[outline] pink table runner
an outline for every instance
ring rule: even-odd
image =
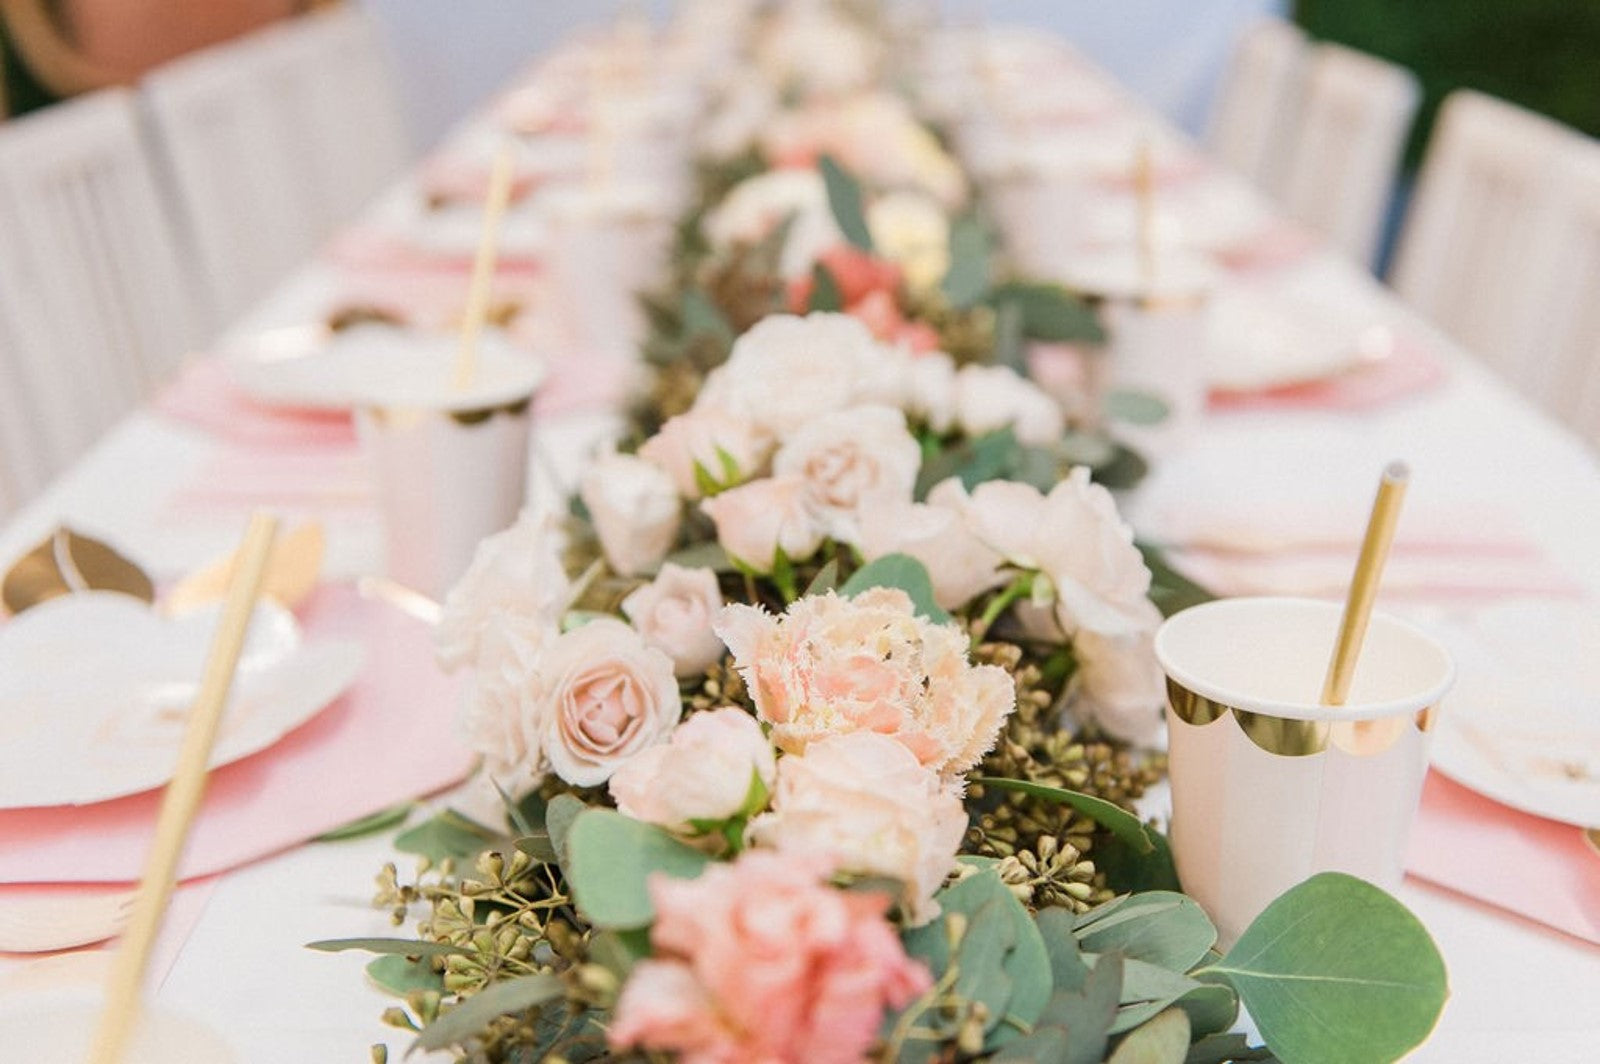
[[[457,685],[434,667],[430,628],[384,604],[366,601],[345,586],[319,590],[302,613],[307,637],[342,636],[363,639],[369,656],[363,674],[349,692],[275,746],[214,772],[179,872],[182,879],[219,872],[263,857],[401,801],[440,790],[465,778],[473,758],[454,737]],[[87,806],[0,811],[0,883],[128,882],[138,879],[152,834],[161,792],[155,791]]]

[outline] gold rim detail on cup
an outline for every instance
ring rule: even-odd
[[[1400,716],[1379,719],[1336,722],[1290,718],[1243,710],[1200,695],[1168,677],[1167,688],[1169,706],[1177,719],[1187,725],[1201,727],[1213,724],[1223,716],[1231,714],[1244,734],[1259,748],[1271,754],[1288,757],[1302,757],[1325,752],[1330,742],[1352,756],[1372,756],[1390,749],[1405,732],[1408,719],[1421,733],[1431,730],[1437,718],[1437,705],[1424,708],[1412,717]]]
[[[527,413],[531,404],[531,396],[505,404],[486,407],[446,411],[404,406],[387,407],[381,406],[370,406],[365,409],[376,424],[391,428],[408,428],[418,424],[428,413],[441,413],[462,426],[470,427],[485,423],[497,416],[518,417]]]

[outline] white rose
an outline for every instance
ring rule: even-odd
[[[867,224],[877,253],[901,266],[907,283],[915,289],[931,289],[942,281],[950,267],[949,223],[943,209],[927,196],[914,192],[902,191],[887,194],[874,200],[867,209]]]
[[[656,434],[639,447],[638,455],[669,474],[680,495],[687,499],[698,499],[702,494],[697,464],[713,482],[724,487],[747,480],[759,472],[771,451],[772,441],[750,421],[738,415],[707,408],[696,409],[669,419]],[[727,466],[730,462],[733,466],[731,477]]]
[[[762,320],[734,342],[728,361],[709,376],[694,407],[729,411],[763,427],[782,440],[816,417],[868,401],[898,403],[884,397],[898,388],[898,375],[865,325],[847,314],[815,313],[806,316],[772,315]]]
[[[956,414],[956,370],[954,360],[944,352],[932,352],[924,355],[908,358],[904,371],[905,383],[906,409],[909,414],[921,420],[936,433],[944,434],[954,426]]]
[[[684,834],[692,830],[692,821],[723,821],[743,811],[755,780],[770,792],[776,776],[776,756],[758,721],[742,708],[729,707],[692,714],[674,731],[668,743],[645,750],[620,768],[610,779],[609,789],[621,813]]]
[[[1165,702],[1165,678],[1153,651],[1153,632],[1161,617],[1152,604],[1147,629],[1126,636],[1105,636],[1083,629],[1073,641],[1073,652],[1080,665],[1075,677],[1078,689],[1072,711],[1082,719],[1096,723],[1111,736],[1137,745],[1152,746],[1161,732]]]
[[[1151,575],[1133,541],[1133,531],[1119,516],[1109,491],[1090,482],[1088,469],[1078,466],[1045,497],[1029,485],[995,480],[977,486],[965,509],[975,531],[982,540],[1019,568],[1038,570],[1048,579],[1055,599],[1055,615],[1064,633],[1073,637],[1085,630],[1104,636],[1126,636],[1148,628],[1151,606],[1148,599]]]
[[[608,563],[620,575],[636,575],[653,567],[671,550],[681,523],[682,501],[670,477],[656,466],[637,456],[612,453],[595,460],[583,474],[579,495],[588,510]]]
[[[716,575],[712,570],[685,568],[667,562],[652,582],[630,593],[622,602],[622,611],[648,644],[664,651],[673,659],[678,677],[691,677],[702,673],[723,656],[723,645],[711,626],[723,603]]]
[[[940,912],[932,897],[955,866],[955,856],[967,826],[967,815],[955,784],[946,784],[895,738],[868,730],[830,736],[810,743],[803,755],[785,755],[779,762],[772,812],[754,819],[750,834],[757,844],[788,852],[822,855],[836,860],[844,870],[891,877],[907,885],[903,899],[911,924],[923,924]]]
[[[809,558],[821,544],[825,533],[807,502],[807,485],[803,478],[791,476],[757,480],[701,501],[701,508],[715,523],[718,542],[731,557],[759,573],[772,572],[779,549],[788,559],[797,561]]]
[[[845,240],[834,219],[821,173],[814,170],[783,169],[766,172],[741,182],[702,220],[702,230],[713,249],[726,250],[736,245],[758,243],[776,230],[779,225],[792,218],[778,266],[784,278],[796,278],[808,275],[823,251]]]
[[[474,682],[468,690],[459,724],[466,746],[483,757],[482,772],[514,794],[536,784],[544,771],[541,735],[534,690],[540,652],[556,635],[556,628],[502,614],[490,619],[483,629]]]
[[[437,658],[441,666],[450,671],[476,660],[486,625],[497,615],[506,614],[555,627],[569,604],[571,586],[561,561],[566,541],[557,523],[547,516],[536,515],[531,510],[522,512],[514,526],[481,541],[467,571],[447,595],[435,637]]]
[[[1001,366],[968,365],[960,370],[955,379],[955,419],[968,436],[978,436],[1010,426],[1020,442],[1030,445],[1047,445],[1059,440],[1065,429],[1065,418],[1060,406],[1046,393],[1007,367]]]
[[[668,737],[680,718],[682,707],[671,659],[660,650],[647,646],[638,633],[620,620],[606,618],[591,622],[551,640],[539,658],[534,705],[542,748],[551,768],[565,781],[582,787],[603,784],[622,764]]]
[[[937,484],[924,504],[913,503],[865,510],[860,519],[861,533],[860,550],[868,562],[893,553],[904,553],[923,563],[931,577],[935,599],[944,609],[955,610],[984,592],[1004,584],[1007,577],[998,570],[1003,559],[970,529],[965,513],[966,494],[959,481],[952,478]]]
[[[801,478],[806,486],[806,498],[821,527],[833,538],[853,544],[860,539],[858,516],[863,510],[910,503],[921,459],[920,448],[908,432],[902,412],[886,406],[863,406],[818,417],[793,434],[773,459],[775,475]]]

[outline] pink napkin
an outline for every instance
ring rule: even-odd
[[[1419,344],[1402,341],[1390,356],[1377,362],[1364,364],[1343,373],[1313,381],[1257,391],[1234,391],[1216,390],[1211,393],[1209,407],[1213,412],[1262,409],[1319,409],[1358,410],[1386,404],[1432,388],[1446,380],[1446,368],[1439,357]]]
[[[1513,810],[1433,772],[1426,781],[1419,815],[1413,833],[1407,870],[1412,875],[1547,925],[1590,942],[1600,945],[1600,856],[1586,846],[1579,828]]]
[[[156,941],[147,976],[152,986],[159,988],[206,909],[218,883],[217,877],[205,877],[177,885],[172,895]],[[92,895],[104,892],[104,885],[72,884],[16,884],[0,886],[0,906],[13,897],[53,897],[65,902],[75,895]],[[58,956],[68,950],[49,953],[0,953],[0,960],[14,960],[28,963],[41,957]],[[119,938],[95,945],[95,949],[108,951],[116,946]],[[131,884],[118,884],[117,889],[129,889]]]
[[[454,737],[458,685],[434,667],[430,628],[386,605],[361,599],[351,588],[333,586],[319,590],[302,613],[307,637],[340,636],[361,638],[369,654],[363,674],[348,693],[274,746],[214,772],[179,872],[182,878],[212,874],[267,856],[400,801],[441,790],[466,777],[473,758]],[[127,882],[138,878],[153,831],[161,794],[155,791],[86,806],[0,811],[0,883]]]
[[[357,439],[349,413],[267,407],[255,402],[231,383],[219,359],[204,359],[188,365],[157,397],[153,406],[159,413],[203,430],[212,435],[248,447],[265,449],[294,448],[354,447]]]
[[[1324,244],[1323,239],[1309,229],[1286,219],[1278,218],[1237,245],[1214,252],[1212,257],[1224,268],[1233,273],[1240,274],[1277,269],[1293,263]]]
[[[323,251],[323,258],[334,265],[362,269],[382,269],[468,275],[473,267],[473,255],[438,251],[418,246],[393,233],[378,229],[354,226],[337,235]],[[498,277],[526,278],[538,274],[542,268],[539,258],[502,251],[495,264]]]

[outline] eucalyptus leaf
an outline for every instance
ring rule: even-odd
[[[1181,1009],[1168,1009],[1132,1032],[1120,1043],[1106,1064],[1183,1064],[1190,1042],[1190,1027],[1187,1015]]]
[[[1104,1056],[1122,989],[1123,965],[1120,955],[1109,954],[1097,959],[1079,991],[1056,990],[1038,1019],[1038,1026],[1054,1025],[1063,1027],[1072,1034],[1068,1054],[1059,1064],[1100,1064]]]
[[[1107,417],[1137,425],[1148,426],[1159,424],[1170,416],[1170,409],[1167,403],[1157,396],[1147,393],[1124,390],[1114,390],[1103,397],[1103,409]]]
[[[1073,930],[1074,916],[1069,910],[1057,907],[1040,910],[1035,919],[1050,965],[1052,987],[1057,990],[1081,990],[1090,968],[1083,959]]]
[[[859,182],[830,156],[824,155],[819,161],[819,167],[823,176],[832,215],[841,232],[852,245],[867,252],[875,250],[865,214],[863,193]]]
[[[1023,334],[1030,339],[1053,342],[1104,343],[1106,335],[1093,308],[1085,301],[1058,284],[1014,281],[998,286],[991,292],[990,299],[998,310],[1009,304],[1016,306],[1021,314]]]
[[[1132,814],[1105,800],[1079,792],[1047,786],[1029,781],[992,777],[977,777],[973,782],[998,789],[1012,791],[1067,805],[1093,820],[1140,853],[1154,852],[1159,834]]]
[[[648,931],[641,929],[629,931],[598,931],[593,934],[589,949],[589,958],[609,970],[620,980],[624,980],[638,961],[650,955],[651,947]]]
[[[1065,1028],[1057,1026],[1040,1026],[1024,1037],[1010,1043],[989,1059],[989,1064],[1054,1064],[1067,1058],[1072,1046],[1071,1036]]]
[[[1296,1064],[1361,1064],[1397,1060],[1423,1041],[1434,1027],[1448,994],[1447,975],[1440,953],[1425,928],[1403,905],[1375,886],[1349,875],[1322,872],[1280,896],[1253,922],[1223,959],[1196,972],[1197,977],[1224,979],[1236,989],[1266,1042],[1281,1057]]]
[[[881,557],[857,570],[838,591],[844,597],[852,597],[874,587],[896,588],[905,592],[910,598],[917,613],[935,624],[951,623],[953,619],[950,614],[939,606],[934,597],[931,579],[925,566],[918,560],[906,554],[895,553]]]
[[[1139,453],[1124,445],[1114,442],[1111,456],[1107,461],[1091,466],[1094,480],[1111,490],[1125,490],[1133,487],[1142,481],[1149,471],[1148,461]]]
[[[928,492],[940,482],[956,476],[969,491],[985,481],[1009,476],[1018,462],[1020,447],[1013,430],[1009,426],[942,450],[925,460],[919,473],[915,491],[917,499],[925,498]]]
[[[647,926],[655,916],[647,887],[647,878],[656,872],[683,879],[697,878],[711,860],[707,855],[683,843],[661,829],[607,809],[591,808],[578,815],[567,838],[570,861],[564,866],[578,906],[594,926],[603,929],[635,929]]]
[[[570,857],[568,842],[572,826],[578,817],[589,808],[581,799],[569,794],[554,796],[547,805],[545,816],[545,828],[558,861],[563,869],[569,867]]]
[[[685,568],[709,569],[720,574],[736,572],[737,567],[720,544],[713,540],[698,543],[669,554],[663,561]]]
[[[987,1010],[986,1031],[992,1031],[1005,1015],[1013,994],[1014,982],[1005,967],[1006,957],[1016,946],[1016,931],[999,897],[995,897],[985,903],[973,914],[961,941],[955,961],[958,972],[954,993],[963,1000],[981,1002]]]
[[[464,1043],[476,1036],[493,1020],[508,1013],[518,1012],[562,998],[564,992],[561,980],[553,974],[540,973],[490,985],[456,1005],[422,1030],[413,1048],[435,1050]]]
[[[362,837],[383,831],[403,823],[414,807],[414,802],[406,801],[351,821],[316,837],[314,841],[325,842],[343,841]]]
[[[823,594],[838,587],[840,572],[840,566],[837,558],[830,560],[821,568],[805,590],[804,596],[809,596]]]
[[[1094,851],[1096,867],[1105,873],[1108,885],[1113,889],[1125,893],[1140,893],[1150,891],[1181,891],[1169,844],[1164,835],[1152,829],[1149,833],[1154,847],[1146,851],[1115,836],[1097,843]]]
[[[978,215],[968,212],[956,218],[950,228],[949,243],[950,265],[941,283],[941,290],[952,306],[958,309],[964,309],[977,303],[987,292],[992,282],[991,272],[993,242],[988,228]]]
[[[372,938],[357,938],[321,940],[309,943],[306,948],[326,952],[339,952],[356,950],[373,953],[406,957],[444,956],[475,952],[466,947],[443,943],[406,939]]]
[[[524,836],[520,836],[514,840],[514,845],[517,850],[541,864],[559,864],[558,855],[548,832],[541,829]]]
[[[1251,1047],[1245,1034],[1231,1033],[1208,1035],[1192,1044],[1183,1064],[1244,1064],[1258,1062],[1262,1064],[1274,1064],[1278,1058],[1266,1047]]]
[[[1140,542],[1139,547],[1145,563],[1152,573],[1150,598],[1166,618],[1184,609],[1210,601],[1215,597],[1210,591],[1173,569],[1160,548]]]
[[[680,309],[684,332],[689,335],[704,334],[732,341],[734,330],[723,313],[702,290],[691,286],[683,291]]]
[[[1177,972],[1186,972],[1201,962],[1217,939],[1216,929],[1199,905],[1186,896],[1175,892],[1153,891],[1131,896],[1092,911],[1077,921],[1075,932],[1081,948],[1090,953],[1119,952],[1126,957],[1162,966]]]
[[[1009,368],[1026,377],[1027,363],[1024,316],[1018,304],[1012,301],[1005,301],[1000,303],[996,309],[993,355],[993,363]]]
[[[422,855],[435,862],[450,858],[461,860],[475,856],[496,840],[496,833],[452,810],[447,809],[398,836],[393,845],[402,852]]]
[[[443,977],[426,962],[410,960],[400,955],[384,955],[372,960],[365,969],[367,975],[379,988],[402,998],[413,991],[443,991]]]
[[[839,285],[832,272],[822,262],[814,263],[812,274],[812,287],[808,304],[808,309],[813,312],[836,312],[844,310],[844,301]]]

